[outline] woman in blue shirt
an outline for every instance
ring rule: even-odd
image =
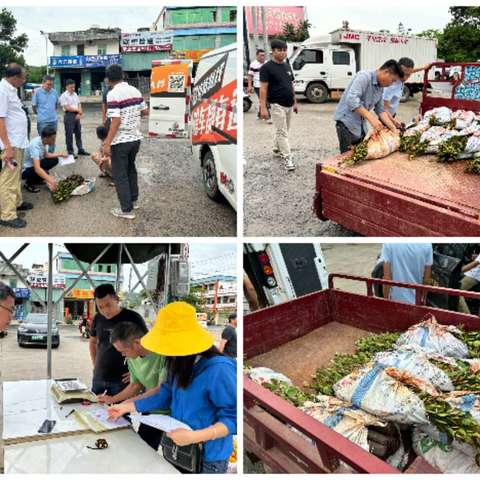
[[[141,413],[159,409],[170,408],[172,417],[190,426],[193,430],[177,429],[166,434],[174,443],[180,446],[203,443],[203,464],[201,473],[226,473],[228,466],[228,461],[233,449],[233,436],[236,432],[236,363],[233,359],[223,356],[214,345],[213,336],[197,322],[195,308],[184,302],[173,302],[160,310],[156,322],[151,331],[141,339],[141,345],[148,350],[167,357],[167,380],[157,393],[143,399],[112,406],[109,410],[110,418],[117,418],[127,413],[137,412]]]

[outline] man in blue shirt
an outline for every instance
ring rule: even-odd
[[[384,266],[384,279],[412,284],[430,284],[432,276],[433,254],[432,244],[428,243],[408,244],[410,243],[397,243],[393,244],[384,244],[382,250],[381,256]],[[383,292],[383,296],[392,300],[411,304],[415,304],[415,290],[399,287],[392,287],[384,285]]]
[[[406,56],[399,59],[398,63],[403,73],[403,78],[395,81],[391,86],[384,88],[383,94],[384,108],[390,118],[397,128],[401,128],[401,122],[395,119],[398,107],[403,94],[404,85],[411,75],[415,73],[430,68],[430,63],[420,68],[414,68],[414,61]]]
[[[376,70],[366,70],[358,72],[351,81],[344,92],[337,107],[334,117],[340,146],[340,152],[345,153],[354,145],[358,144],[365,138],[368,128],[367,121],[375,131],[379,131],[386,127],[396,132],[396,128],[389,116],[385,111],[383,101],[383,89],[402,77],[403,73],[395,60],[389,60]],[[372,108],[377,116],[372,113]]]
[[[53,77],[49,75],[44,75],[42,83],[42,87],[35,90],[32,99],[32,105],[34,113],[37,115],[37,131],[40,136],[44,127],[49,126],[56,130],[57,130],[57,114],[56,109],[59,98],[57,93],[53,86]]]
[[[55,152],[56,131],[50,126],[46,126],[42,131],[41,136],[37,137],[30,141],[25,153],[24,168],[21,178],[25,180],[24,188],[29,191],[36,194],[39,190],[38,185],[45,182],[51,191],[55,191],[57,187],[55,178],[48,172],[59,163],[58,157],[67,156],[67,153]]]

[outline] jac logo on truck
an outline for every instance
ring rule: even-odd
[[[360,34],[356,33],[344,33],[346,34],[342,34],[342,39],[345,40],[354,40],[359,41],[360,39]]]
[[[192,93],[192,110],[191,114],[192,136],[192,144],[237,144],[237,121],[236,117],[237,83],[235,79],[224,85],[224,77],[227,61],[227,55],[225,55],[209,70],[196,83]]]

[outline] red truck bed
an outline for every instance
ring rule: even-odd
[[[466,236],[471,237],[480,235],[480,177],[464,172],[465,162],[459,161],[447,164],[434,161],[434,155],[426,155],[410,161],[408,155],[397,152],[382,159],[363,162],[353,167],[340,166],[341,155],[319,162],[316,167],[316,191],[314,199],[314,211],[321,220],[332,220],[365,236]],[[429,70],[424,73],[424,82],[421,112],[437,107],[444,106],[454,110],[464,109],[480,112],[480,100],[462,100],[455,98],[456,85],[452,85],[450,97],[436,96],[434,85],[445,81],[429,80]],[[444,76],[447,68],[460,67],[463,80],[466,67],[480,67],[480,63],[450,63],[436,62],[430,68],[442,69]]]
[[[410,160],[407,154],[397,152],[382,159],[366,161],[351,167],[340,164],[345,156],[339,155],[317,164],[316,183],[316,192],[314,206],[317,216],[323,219],[330,219],[352,230],[368,236],[480,236],[480,180],[478,176],[464,173],[465,162],[444,163],[436,162],[433,155],[426,155]]]
[[[283,358],[284,363],[308,362],[306,349],[298,349],[295,359],[288,355],[289,342],[294,344],[311,335],[315,343],[309,347],[311,351],[330,350],[337,345],[342,353],[347,342],[343,339],[326,338],[324,345],[320,336],[315,339],[315,334],[332,322],[343,325],[345,330],[361,336],[363,332],[405,331],[410,326],[421,321],[427,313],[432,313],[439,323],[458,325],[463,324],[466,330],[480,330],[480,317],[422,306],[420,300],[424,291],[476,298],[480,298],[480,294],[443,288],[409,285],[417,291],[417,305],[405,304],[373,296],[373,284],[384,283],[395,285],[408,285],[379,279],[333,274],[329,276],[329,288],[285,303],[257,311],[244,316],[244,352],[248,365],[260,364],[261,359]],[[244,377],[244,427],[245,449],[260,458],[277,473],[326,473],[339,472],[339,459],[358,472],[365,473],[401,473],[388,464],[348,440],[263,387]],[[334,281],[336,277],[366,282],[366,295],[351,293],[334,288]],[[431,472],[432,467],[417,459],[406,472]],[[292,431],[285,423],[294,427],[308,437],[310,441]],[[274,362],[268,366],[274,369],[282,364]],[[296,383],[304,379],[297,377]]]

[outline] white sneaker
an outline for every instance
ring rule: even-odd
[[[116,217],[120,218],[129,219],[135,219],[136,217],[135,213],[131,212],[124,212],[119,208],[115,208],[111,209],[110,213]]]
[[[270,117],[267,121],[267,124],[271,124],[269,125],[273,124],[273,121]]]
[[[133,208],[134,210],[138,210],[140,207],[138,204],[138,202],[133,202]]]
[[[291,158],[292,157],[286,157],[285,160],[284,166],[285,170],[290,171],[292,171],[296,169],[296,165]]]

